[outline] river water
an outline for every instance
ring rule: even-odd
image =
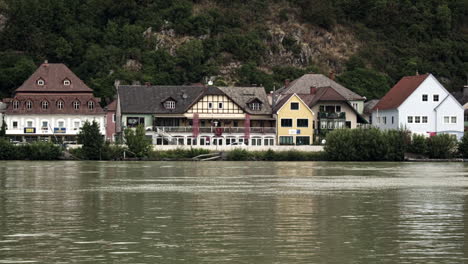
[[[336,163],[314,162],[92,162],[0,162],[0,263],[287,263],[468,263],[468,166],[462,163]]]

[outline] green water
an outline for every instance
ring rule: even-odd
[[[203,163],[181,162],[0,162],[0,263],[468,263],[468,166],[462,163],[348,163],[294,162],[223,162]]]

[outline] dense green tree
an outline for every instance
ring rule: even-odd
[[[101,160],[102,156],[102,151],[104,144],[104,138],[100,131],[99,125],[94,119],[92,123],[87,121],[84,123],[78,135],[78,143],[82,145],[82,150],[84,158],[90,160]]]
[[[127,146],[129,151],[138,158],[147,157],[149,152],[152,148],[152,144],[150,139],[146,137],[145,129],[142,124],[135,128],[137,129],[127,128],[124,132],[125,142]]]
[[[367,97],[367,99],[373,99],[380,98],[385,95],[390,88],[390,82],[388,78],[384,75],[373,70],[364,68],[357,68],[351,71],[348,71],[338,76],[338,80],[341,84],[359,94]]]

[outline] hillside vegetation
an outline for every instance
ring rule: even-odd
[[[218,0],[80,0],[0,0],[0,96],[6,97],[27,78],[42,61],[63,62],[95,90],[96,95],[108,100],[114,96],[113,81],[119,79],[129,83],[136,81],[157,84],[181,84],[205,82],[210,78],[218,85],[263,85],[269,90],[280,87],[285,79],[293,79],[307,72],[336,73],[340,82],[368,98],[381,97],[401,76],[429,72],[435,74],[450,89],[460,89],[465,82],[468,71],[468,0]]]

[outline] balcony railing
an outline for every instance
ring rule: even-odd
[[[318,113],[319,119],[346,119],[346,113],[344,112],[337,112],[333,113],[327,112],[320,112]]]
[[[220,131],[224,134],[241,134],[245,133],[245,127],[199,127],[199,133],[219,133]],[[167,133],[193,133],[193,127],[189,126],[182,126],[180,127],[154,127],[153,131],[158,132],[156,131],[161,131]],[[276,127],[250,127],[250,133],[263,134],[276,134]]]

